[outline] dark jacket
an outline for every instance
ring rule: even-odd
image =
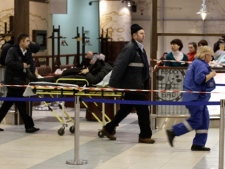
[[[32,58],[32,55],[29,49],[27,49],[27,51],[25,55],[23,55],[21,50],[18,44],[12,46],[8,52],[5,61],[6,66],[5,75],[5,83],[8,84],[25,84],[27,75],[27,70],[24,70],[23,65],[23,63],[27,63],[31,67],[29,68],[32,73],[34,73],[35,69],[34,62]]]
[[[0,59],[0,63],[1,65],[5,65],[5,60],[8,50],[13,46],[14,42],[15,41],[11,40],[2,45],[1,50],[2,50]]]
[[[92,73],[87,73],[86,75],[86,79],[88,80],[90,84],[96,84],[102,81],[105,76],[112,70],[112,66],[107,63],[105,63],[105,62],[101,60],[97,60],[93,66],[93,67],[90,68],[90,72]]]
[[[187,67],[188,65],[188,63],[187,62],[183,64],[184,63],[178,62],[166,62],[165,60],[165,66],[169,66],[180,67]],[[171,52],[167,54],[166,59],[166,60],[170,60],[175,61],[175,59],[172,52]],[[188,56],[187,55],[183,53],[183,57],[181,61],[188,61]]]
[[[112,73],[111,78],[110,76],[109,86],[117,88],[138,89],[148,89],[149,75],[149,66],[148,64],[146,52],[142,52],[137,43],[133,38],[132,41],[127,44],[122,50],[118,56],[115,62]]]

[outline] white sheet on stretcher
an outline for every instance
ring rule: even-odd
[[[36,86],[34,85],[41,86],[45,86],[43,85],[48,86],[58,86],[73,87],[78,87],[78,85],[65,83],[59,83],[43,82],[32,82],[28,84],[23,94],[24,97],[26,97],[38,95],[34,93],[31,87],[32,86]]]
[[[102,81],[95,85],[92,86],[101,87],[108,87],[109,85],[110,75],[111,77],[112,71],[110,71],[103,79]]]

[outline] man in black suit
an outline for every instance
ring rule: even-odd
[[[6,69],[5,74],[5,78],[4,80],[6,85],[22,85],[26,84],[26,82],[28,67],[30,70],[30,72],[34,74],[35,70],[34,62],[32,56],[32,52],[29,48],[30,42],[28,35],[24,34],[20,34],[17,39],[17,43],[10,48],[7,53],[5,60]],[[34,123],[32,117],[27,114],[26,109],[26,102],[24,101],[4,101],[0,109],[0,122],[1,122],[13,104],[15,104],[19,111],[19,113],[25,125],[25,132],[30,133],[32,133],[37,131],[40,129],[34,127]],[[23,94],[25,89],[23,87],[19,87],[7,86],[8,91],[7,92],[7,96],[5,97],[23,97]],[[3,129],[0,130],[3,131]]]

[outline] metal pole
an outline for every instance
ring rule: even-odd
[[[79,125],[80,121],[79,116],[80,111],[80,107],[79,96],[75,96],[74,106],[75,108],[74,118],[76,119],[74,121],[75,125],[74,123],[75,128],[74,139],[74,160],[66,161],[66,164],[75,165],[80,165],[87,164],[87,160],[85,160],[79,159],[79,134],[80,128],[79,130],[80,123]]]
[[[106,123],[105,118],[105,103],[102,103],[102,121],[103,127]]]
[[[224,118],[225,104],[225,100],[221,100],[220,103],[220,122],[219,137],[219,169],[223,169],[224,167]]]

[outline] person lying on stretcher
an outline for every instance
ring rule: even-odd
[[[48,78],[42,78],[34,80],[36,81],[55,82],[56,82],[58,78],[71,78],[86,79],[91,85],[96,84],[102,81],[103,78],[112,70],[112,66],[102,60],[102,59],[98,57],[91,59],[91,64],[89,67],[85,68],[74,68],[63,71],[61,75],[59,76]],[[75,84],[80,85],[84,85],[84,82],[80,81],[76,81]],[[64,81],[64,83],[72,83],[72,81]],[[35,74],[37,78],[38,75],[38,72],[36,70]]]

